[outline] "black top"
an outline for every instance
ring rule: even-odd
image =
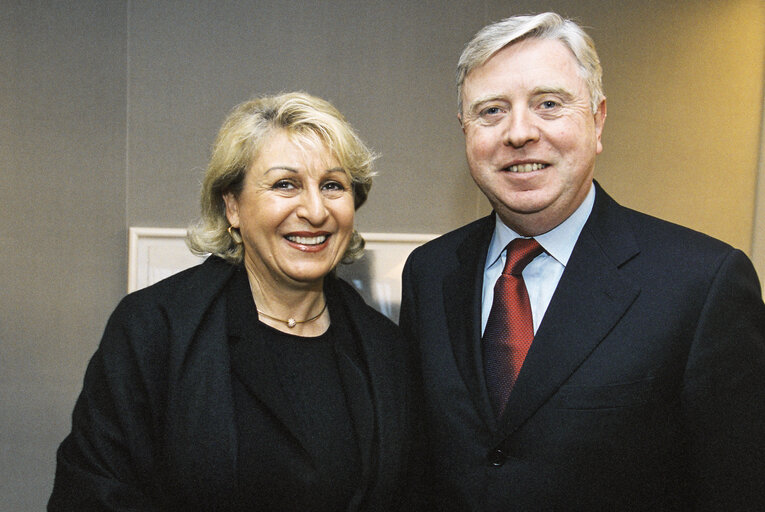
[[[235,419],[239,435],[237,470],[239,503],[243,509],[336,511],[346,509],[358,485],[361,465],[357,440],[337,363],[335,345],[346,331],[340,324],[342,319],[338,308],[333,308],[328,296],[330,315],[335,311],[330,328],[319,337],[302,337],[282,332],[259,321],[245,270],[240,267],[227,285],[228,323]],[[274,375],[284,393],[284,398],[290,403],[304,433],[318,440],[312,453],[307,453],[298,441],[294,440],[294,457],[315,469],[316,478],[306,480],[305,475],[298,478],[286,473],[275,480],[272,469],[283,464],[269,464],[269,456],[274,456],[273,443],[281,443],[279,454],[284,448],[285,438],[269,439],[259,426],[263,419],[254,420],[252,416],[263,414],[257,404],[257,396],[248,386],[248,377],[253,371]],[[265,487],[260,483],[264,481],[281,483]]]
[[[308,489],[316,499],[307,510],[322,504],[324,489],[334,486],[334,475],[325,470],[326,457],[316,455],[326,450],[306,428],[304,418],[325,407],[325,400],[308,410],[296,410],[280,382],[275,363],[261,365],[262,372],[233,370],[232,355],[236,324],[230,321],[227,287],[238,267],[212,255],[203,263],[124,297],[110,317],[100,344],[88,366],[82,390],[74,410],[71,431],[58,450],[54,488],[49,501],[49,512],[153,511],[221,512],[294,509],[297,505],[269,507],[268,494],[276,495],[280,489]],[[410,452],[409,350],[394,323],[364,303],[356,291],[346,282],[328,276],[325,285],[335,338],[336,361],[358,445],[360,468],[355,492],[344,512],[391,512],[399,510],[405,484],[409,482]],[[239,425],[245,412],[255,433],[246,434],[259,442],[257,455],[258,473],[239,486],[250,502],[238,507],[233,503],[238,493],[242,438]],[[252,394],[248,408],[234,402],[233,381],[237,378]],[[264,347],[257,357],[274,359]],[[252,313],[252,304],[244,303],[240,307]],[[239,334],[248,330],[238,321]],[[356,464],[350,461],[349,474]]]

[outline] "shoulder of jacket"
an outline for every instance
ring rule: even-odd
[[[487,240],[490,239],[490,235],[494,228],[495,224],[493,214],[488,216],[478,219],[458,228],[448,232],[416,248],[412,251],[412,255],[422,256],[437,253],[453,252],[458,247],[471,238],[482,238],[486,235]]]
[[[201,264],[182,271],[145,288],[126,295],[119,303],[109,319],[109,324],[118,326],[122,329],[131,331],[135,335],[147,335],[164,332],[203,315],[220,294],[225,284],[236,267],[216,257],[212,257]]]

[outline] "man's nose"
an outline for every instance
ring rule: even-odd
[[[533,114],[525,109],[514,109],[508,117],[504,135],[504,144],[519,148],[524,146],[528,143],[539,139],[539,128],[537,125],[537,120]]]

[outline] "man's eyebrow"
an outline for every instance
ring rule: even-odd
[[[567,101],[573,101],[575,95],[565,87],[549,86],[542,87],[537,87],[531,91],[531,97],[535,97],[550,94],[556,95]],[[509,101],[505,95],[494,94],[478,98],[468,104],[466,109],[466,113],[475,113],[478,108],[486,103],[497,102],[508,103]]]
[[[532,96],[541,96],[550,94],[559,96],[563,99],[567,101],[572,101],[575,97],[575,95],[567,89],[563,87],[540,87],[532,90]]]
[[[507,103],[508,101],[505,96],[501,95],[491,95],[478,98],[471,102],[467,107],[467,112],[474,112],[480,106],[486,103],[495,102],[500,102]]]

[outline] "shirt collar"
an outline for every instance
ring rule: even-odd
[[[591,184],[590,190],[582,203],[566,220],[550,231],[541,235],[534,237],[540,244],[546,252],[565,267],[569,259],[579,235],[593,208],[595,197],[595,187]],[[522,237],[502,222],[497,214],[495,216],[496,222],[494,231],[487,255],[485,270],[489,268],[499,261],[506,246],[513,240]]]

